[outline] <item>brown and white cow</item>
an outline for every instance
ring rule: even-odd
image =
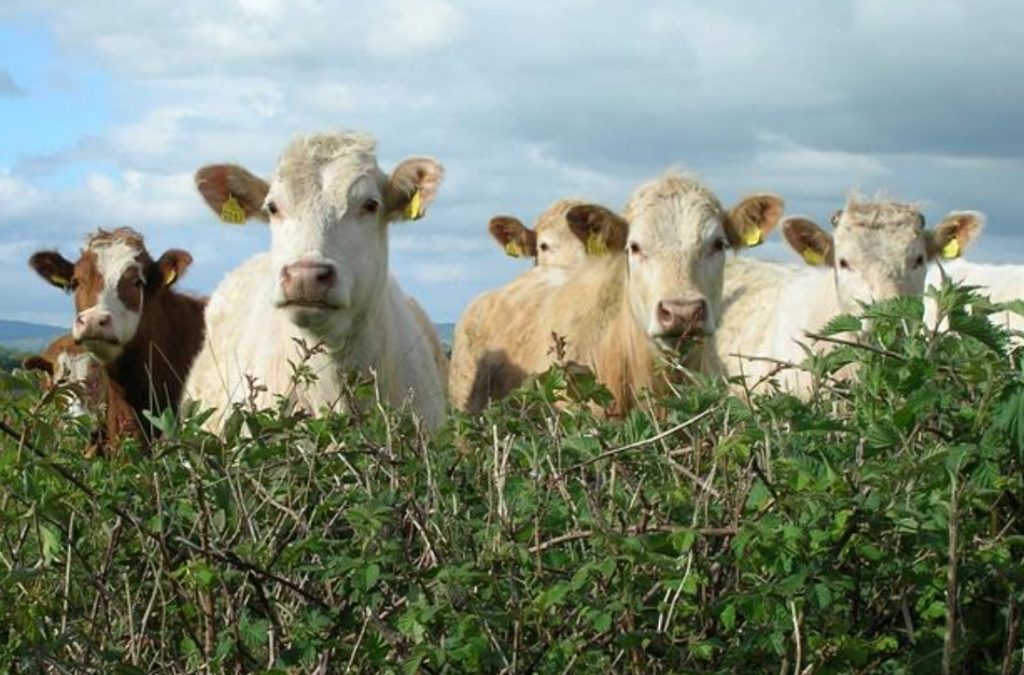
[[[512,216],[503,215],[492,217],[487,230],[510,257],[533,257],[538,266],[551,266],[572,269],[581,265],[585,260],[587,253],[584,243],[579,240],[568,227],[566,215],[571,208],[583,204],[582,200],[574,198],[559,199],[552,204],[538,217],[533,229],[526,226],[518,219]]]
[[[66,412],[74,417],[85,416],[91,418],[97,426],[86,454],[90,456],[97,454],[107,454],[119,445],[121,440],[131,437],[144,441],[142,430],[134,412],[125,399],[123,389],[109,377],[105,367],[96,357],[74,341],[72,335],[66,334],[52,341],[41,354],[27,357],[22,364],[25,369],[40,371],[45,375],[44,390],[49,391],[62,387],[67,396]]]
[[[213,293],[206,314],[207,336],[187,383],[188,396],[218,410],[207,425],[219,430],[233,405],[254,398],[257,405],[270,406],[281,396],[289,397],[297,407],[314,413],[345,408],[344,385],[350,371],[375,371],[383,398],[396,406],[409,399],[431,429],[439,425],[444,416],[446,366],[435,331],[388,271],[388,234],[390,222],[420,218],[436,194],[444,170],[436,160],[424,156],[405,159],[388,176],[377,165],[374,140],[360,134],[321,134],[298,137],[287,146],[269,183],[234,164],[202,167],[196,174],[197,187],[214,212],[238,220],[256,217],[270,224],[271,250],[254,256],[228,275]],[[297,340],[326,347],[307,362],[316,377],[316,382],[295,382],[290,364],[301,360]],[[262,389],[250,391],[251,380]]]
[[[659,374],[666,355],[678,358],[690,369],[715,372],[714,351],[704,344],[713,341],[720,310],[725,253],[729,249],[759,243],[781,218],[784,202],[774,195],[760,195],[743,200],[728,213],[707,188],[691,177],[669,173],[635,190],[622,217],[594,204],[574,207],[566,214],[573,233],[593,249],[607,251],[607,255],[590,256],[584,265],[571,274],[537,267],[492,294],[494,324],[476,332],[456,329],[449,390],[454,406],[476,412],[490,400],[504,396],[530,374],[542,372],[553,363],[552,333],[565,339],[564,359],[590,368],[615,397],[617,410],[623,412],[634,405],[640,390],[659,390],[665,381]]]
[[[727,267],[725,295],[726,308],[717,343],[720,359],[731,376],[745,375],[748,386],[754,390],[765,388],[780,362],[797,364],[805,360],[808,348],[823,352],[828,345],[812,345],[805,333],[820,330],[831,318],[842,313],[860,313],[862,304],[923,293],[928,265],[939,258],[956,258],[978,234],[985,220],[980,213],[969,211],[952,212],[932,230],[924,228],[924,218],[916,205],[892,200],[868,200],[851,195],[842,209],[834,214],[832,235],[807,218],[789,217],[781,226],[787,242],[806,262],[809,268],[743,259],[731,261]],[[809,394],[812,382],[808,372],[788,368],[773,376],[784,388],[801,395]]]
[[[204,301],[176,291],[173,287],[191,263],[192,257],[183,250],[171,249],[154,262],[146,249],[142,235],[128,227],[109,231],[101,229],[89,236],[78,260],[71,262],[55,251],[40,251],[31,256],[29,263],[36,272],[54,286],[73,293],[76,312],[72,327],[73,340],[103,363],[112,382],[122,389],[124,398],[140,421],[144,410],[160,411],[166,408],[177,410],[185,377],[202,341]],[[152,434],[149,424],[142,427]]]

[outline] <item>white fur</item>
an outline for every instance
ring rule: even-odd
[[[940,287],[943,270],[954,281],[980,287],[979,293],[989,296],[993,301],[1000,302],[1024,299],[1024,265],[1002,265],[980,264],[958,259],[944,263],[929,270],[926,280],[928,286]],[[992,315],[993,321],[1012,330],[1024,331],[1024,317],[1012,312],[1003,312]],[[926,298],[925,307],[926,326],[934,326],[937,316],[937,309],[934,301]],[[1022,341],[1018,336],[1017,341]]]

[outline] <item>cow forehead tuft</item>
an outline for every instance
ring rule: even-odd
[[[538,218],[535,224],[535,232],[539,235],[544,232],[551,231],[562,231],[569,232],[566,220],[566,216],[568,212],[572,207],[584,204],[583,200],[576,198],[564,198],[558,200],[549,206]]]
[[[370,136],[358,133],[335,133],[300,136],[291,141],[282,155],[276,171],[276,176],[295,203],[301,203],[311,196],[335,187],[339,182],[350,183],[363,174],[380,174],[375,155],[376,143]]]
[[[917,228],[920,224],[919,218],[921,205],[913,202],[904,202],[891,199],[881,199],[867,200],[855,194],[851,194],[848,198],[836,228],[849,227],[861,227],[871,229],[888,229]]]
[[[631,220],[648,210],[685,205],[690,210],[722,213],[722,207],[717,197],[694,176],[671,170],[661,176],[638,187],[632,194],[624,211],[627,220]]]
[[[140,251],[145,251],[144,238],[141,234],[129,227],[121,227],[110,231],[100,228],[94,234],[87,235],[85,249],[95,251],[117,245],[124,245]]]

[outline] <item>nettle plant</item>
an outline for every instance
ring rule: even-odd
[[[986,316],[997,308],[970,289],[947,285],[932,293],[945,321],[938,329],[922,325],[920,299],[894,299],[832,321],[824,337],[860,330],[863,338],[805,363],[821,385],[809,402],[784,394],[761,395],[747,405],[714,379],[702,379],[655,401],[642,401],[621,420],[595,419],[590,404],[607,404],[609,394],[589,374],[560,363],[477,415],[457,414],[432,437],[408,410],[383,406],[372,376],[353,376],[346,389],[351,413],[316,416],[294,412],[285,398],[265,409],[250,401],[235,405],[222,438],[202,431],[203,410],[168,420],[150,455],[128,446],[114,461],[82,459],[89,432],[83,423],[57,424],[61,409],[21,373],[4,379],[0,482],[0,661],[11,670],[167,672],[574,672],[1017,672],[1021,668],[1024,533],[1019,516],[1024,497],[1024,378],[1020,352]],[[834,382],[832,374],[853,361],[855,376]],[[313,377],[300,358],[292,364],[294,378]]]

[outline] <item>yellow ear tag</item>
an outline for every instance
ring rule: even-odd
[[[224,203],[221,210],[220,215],[221,220],[226,223],[237,224],[245,223],[246,217],[245,211],[234,196],[229,193],[228,198]]]
[[[959,240],[955,237],[946,242],[941,251],[942,256],[947,259],[953,259],[959,257],[960,253],[960,247]]]
[[[806,263],[812,266],[819,266],[823,264],[825,258],[819,253],[811,248],[807,248],[803,251],[802,255]]]
[[[404,214],[405,218],[411,220],[420,219],[423,215],[421,194],[419,189],[416,189],[406,207]]]
[[[61,276],[55,275],[50,277],[51,282],[64,288],[67,288],[69,285],[69,280]]]
[[[746,229],[743,235],[743,243],[748,247],[756,246],[762,243],[763,239],[763,234],[760,228],[752,225]]]
[[[170,268],[165,275],[165,285],[170,286],[175,280],[177,276],[176,270]]]
[[[586,254],[593,256],[600,256],[607,253],[607,248],[604,241],[597,232],[591,232],[586,242]]]
[[[522,257],[523,253],[515,240],[511,240],[505,244],[504,251],[511,257]]]

